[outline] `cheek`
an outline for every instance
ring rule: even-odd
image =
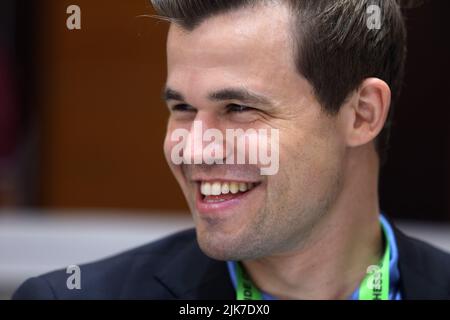
[[[323,188],[322,184],[326,184],[328,177],[333,174],[336,169],[336,162],[340,156],[338,142],[335,135],[331,132],[330,133],[304,132],[298,131],[283,135],[280,141],[280,174],[276,175],[274,180],[284,188],[288,194],[296,194],[297,196],[301,193],[314,193]]]
[[[170,138],[171,136],[171,131],[167,131],[164,141],[163,147],[166,160],[168,162],[169,166],[173,166],[173,164],[171,160],[171,151],[174,145]]]
[[[165,138],[163,148],[166,161],[168,163],[169,167],[177,180],[179,181],[182,175],[181,169],[181,165],[176,165],[172,160],[172,151],[177,142],[172,141],[171,137],[172,133],[172,130],[168,130]]]
[[[167,125],[166,134],[163,146],[165,157],[170,167],[174,167],[176,165],[172,162],[171,158],[172,154],[172,150],[174,150],[174,147],[180,142],[175,139],[172,138],[175,132],[179,129],[181,129],[179,127],[175,125],[171,119],[170,118]]]

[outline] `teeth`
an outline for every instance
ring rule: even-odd
[[[229,183],[222,183],[221,189],[221,193],[224,194],[228,194],[230,190],[229,189]]]
[[[214,183],[206,182],[202,182],[200,187],[201,195],[208,196],[212,195],[217,196],[221,194],[230,194],[228,193],[236,194],[239,192],[245,192],[254,188],[254,184],[252,183],[225,182],[212,182]]]
[[[233,182],[231,183],[230,184],[230,192],[233,194],[235,194],[239,192],[239,187],[238,183],[234,182]]]
[[[211,190],[211,194],[216,196],[221,194],[221,183],[219,182],[214,182],[212,185]]]
[[[201,185],[201,194],[206,195],[211,195],[211,184],[206,182],[202,182]]]
[[[245,183],[239,183],[239,191],[243,192],[247,191],[247,184]]]

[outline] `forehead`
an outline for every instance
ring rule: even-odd
[[[194,85],[196,90],[204,90],[219,89],[224,86],[237,85],[249,86],[251,89],[269,91],[275,82],[280,85],[287,81],[292,81],[291,77],[297,76],[295,69],[291,28],[291,20],[288,7],[274,4],[240,9],[207,19],[202,24],[192,31],[187,31],[175,24],[171,25],[167,43],[168,65],[168,74],[167,85],[180,91],[190,92]]]

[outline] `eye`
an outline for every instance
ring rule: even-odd
[[[248,111],[254,110],[254,108],[242,105],[235,104],[231,104],[227,106],[228,111],[231,112],[235,112],[240,113]]]
[[[175,105],[170,108],[172,110],[170,111],[182,112],[191,111],[189,112],[195,111],[192,107],[186,104],[177,104],[179,105]]]

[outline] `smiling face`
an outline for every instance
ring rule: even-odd
[[[339,123],[339,116],[330,116],[324,112],[314,95],[311,85],[296,71],[290,27],[291,20],[287,8],[278,5],[239,10],[207,19],[193,31],[187,31],[172,23],[168,38],[168,73],[167,86],[170,90],[167,103],[171,111],[164,148],[169,165],[182,189],[194,218],[199,245],[206,254],[216,259],[227,260],[251,259],[284,252],[300,245],[314,225],[325,215],[336,199],[341,189],[341,174],[344,164],[345,146],[342,127]],[[260,176],[260,165],[174,165],[171,159],[171,152],[176,143],[170,138],[173,131],[181,128],[192,130],[194,121],[202,121],[203,129],[216,128],[223,132],[227,129],[279,129],[279,172],[271,176]]]

